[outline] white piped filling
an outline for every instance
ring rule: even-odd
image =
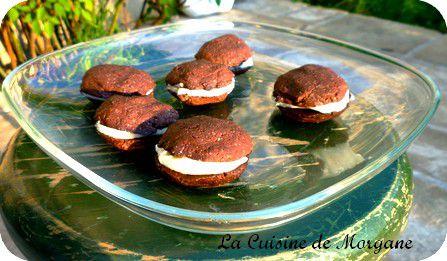
[[[240,67],[238,68],[243,69],[254,66],[254,64],[253,57],[250,57],[238,66],[236,67]]]
[[[82,94],[88,98],[95,100],[101,101],[105,101],[106,99],[99,97],[94,96],[87,93],[81,91]],[[149,90],[148,92],[146,92],[145,96],[150,95],[153,91],[153,89]]]
[[[144,135],[116,129],[108,127],[104,125],[100,124],[99,120],[95,125],[97,131],[103,134],[116,139],[121,139],[125,140],[141,138],[146,136],[161,135],[165,133],[167,129],[167,128],[160,129],[155,132],[154,134],[148,135]]]
[[[237,160],[229,162],[208,162],[196,160],[185,157],[176,157],[174,156],[164,149],[159,147],[156,144],[155,149],[158,155],[158,160],[161,164],[170,169],[183,174],[188,175],[215,175],[220,174],[231,171],[237,168],[248,161],[248,157],[243,157]]]
[[[177,94],[178,95],[187,95],[191,97],[216,97],[224,94],[228,94],[231,93],[235,86],[235,79],[233,78],[231,83],[228,85],[223,87],[211,89],[212,90],[193,90],[185,88],[183,88],[184,84],[180,83],[176,85],[170,85],[168,84],[166,88],[170,91]]]
[[[349,92],[351,91],[347,91],[344,97],[339,101],[313,107],[302,107],[284,103],[280,102],[276,102],[276,106],[288,108],[303,109],[308,109],[312,110],[317,111],[324,114],[329,114],[333,112],[339,112],[345,109],[350,101],[352,101],[355,99],[354,95]]]

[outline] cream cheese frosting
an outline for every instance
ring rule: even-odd
[[[249,58],[243,62],[238,66],[237,67],[241,68],[239,69],[244,69],[250,67],[252,67],[254,64],[253,57],[251,57]]]
[[[159,129],[153,134],[148,135],[144,135],[126,131],[120,130],[113,128],[111,128],[101,124],[99,120],[95,125],[97,131],[107,136],[117,139],[121,139],[125,140],[141,138],[147,136],[157,135],[161,135],[165,133],[167,129],[168,128]]]
[[[284,103],[280,102],[276,102],[276,106],[288,108],[303,109],[308,109],[312,110],[317,111],[324,114],[329,114],[335,112],[339,112],[345,109],[350,101],[351,101],[355,99],[354,95],[349,92],[351,91],[347,91],[344,97],[339,101],[317,106],[311,107],[302,107],[294,105]]]
[[[168,84],[166,88],[170,91],[175,93],[178,95],[187,95],[191,97],[216,97],[224,94],[228,94],[231,93],[235,86],[235,79],[233,78],[231,83],[228,85],[223,87],[211,89],[212,90],[193,90],[185,88],[183,88],[184,84],[180,83],[176,85],[170,85]]]
[[[155,149],[158,155],[158,161],[164,166],[170,169],[183,174],[188,175],[216,175],[232,171],[248,161],[248,157],[243,157],[234,161],[226,162],[208,162],[196,160],[185,157],[178,157],[174,156],[164,149],[159,147],[156,144]]]

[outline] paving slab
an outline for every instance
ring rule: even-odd
[[[447,66],[447,34],[444,34],[428,44],[423,46],[422,48],[418,48],[418,50],[412,54],[413,57],[427,62],[430,62],[442,65]]]
[[[287,27],[295,29],[299,29],[303,28],[306,24],[300,21],[292,19],[287,19],[281,20],[268,16],[261,14],[246,11],[235,9],[233,9],[233,10],[229,12],[221,15],[230,19],[235,19],[245,21],[247,21],[265,23],[278,26]]]
[[[234,8],[237,9],[254,13],[262,14],[267,16],[274,17],[284,17],[286,14],[297,11],[302,8],[304,8],[308,5],[305,4],[292,2],[291,0],[277,0],[273,1],[267,0],[255,0],[257,1],[249,0],[237,0],[235,3]]]
[[[440,35],[438,32],[419,27],[403,24],[381,19],[359,15],[351,14],[327,23],[311,25],[305,29],[307,30],[351,42],[390,54],[403,54],[407,53],[414,48]]]
[[[330,19],[337,18],[347,15],[348,13],[340,10],[323,8],[310,6],[304,6],[304,7],[297,11],[295,11],[287,15],[287,17],[296,20],[301,21],[301,22],[306,24],[307,25],[318,23],[324,21],[326,21]]]

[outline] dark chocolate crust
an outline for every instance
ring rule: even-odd
[[[195,56],[196,59],[205,59],[211,62],[225,65],[229,67],[238,66],[243,62],[252,57],[252,53],[250,48],[243,40],[232,34],[226,34],[205,43],[199,50]]]
[[[179,157],[187,157],[192,159],[201,161],[222,162],[234,161],[250,154],[252,150],[253,146],[252,140],[249,134],[241,127],[231,121],[201,115],[186,119],[180,120],[170,126],[165,134],[161,138],[157,146],[166,150],[173,155]]]
[[[209,104],[219,103],[224,101],[227,98],[228,94],[223,94],[219,96],[211,97],[193,97],[186,95],[178,95],[174,93],[170,93],[175,96],[183,103],[190,106],[199,106]]]
[[[146,93],[154,88],[157,85],[150,75],[144,71],[128,66],[108,64],[104,64],[102,65],[98,65],[91,68],[86,72],[82,80],[81,87],[81,91],[96,97],[107,98],[114,94],[129,95],[146,95]]]
[[[313,107],[339,101],[342,99],[348,90],[348,87],[345,81],[330,68],[318,65],[309,64],[290,71],[278,77],[277,81],[275,82],[273,95],[276,101],[298,106],[303,107]]]
[[[233,181],[240,177],[245,170],[248,163],[243,164],[234,170],[229,172],[224,173],[215,175],[188,175],[180,173],[170,169],[159,163],[158,159],[156,159],[156,164],[160,171],[165,175],[172,181],[176,183],[185,186],[190,187],[201,188],[199,187],[208,188],[217,187]]]
[[[312,123],[318,123],[326,121],[336,117],[342,114],[344,110],[339,112],[335,112],[328,114],[324,114],[317,111],[310,110],[306,109],[301,109],[291,108],[279,107],[280,110],[283,115],[292,120],[297,122]]]
[[[181,83],[183,84],[183,88],[194,90],[210,90],[216,88],[224,87],[228,85],[232,82],[234,75],[227,67],[223,65],[217,64],[204,60],[195,60],[180,64],[174,67],[172,71],[166,76],[166,83],[171,85],[175,85]]]
[[[95,116],[95,120],[108,127],[120,130],[127,131],[144,135],[150,135],[155,133],[159,129],[165,128],[177,120],[179,116],[177,111],[169,105],[159,102],[155,98],[148,96],[126,96],[114,95],[105,101],[97,110]]]

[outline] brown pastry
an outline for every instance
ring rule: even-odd
[[[231,121],[214,118],[207,116],[196,116],[188,119],[179,120],[174,124],[169,127],[156,146],[156,150],[157,154],[156,163],[159,169],[169,178],[175,182],[188,187],[216,187],[230,182],[236,179],[243,173],[246,168],[249,155],[252,151],[253,145],[250,135],[242,128]]]
[[[178,113],[169,105],[158,102],[155,98],[148,96],[133,96],[131,97],[115,95],[105,101],[97,110],[95,115],[96,127],[98,134],[110,144],[118,149],[128,151],[142,148],[149,143],[157,142],[159,137],[165,132],[167,127],[178,119]]]
[[[225,65],[229,67],[235,74],[240,74],[245,72],[251,68],[253,64],[252,52],[250,48],[243,40],[232,34],[226,34],[210,41],[205,43],[199,50],[195,56],[196,59],[205,59],[211,62]]]
[[[127,96],[142,96],[153,95],[153,90],[156,86],[155,82],[149,74],[144,71],[128,66],[108,64],[104,64],[102,65],[98,65],[91,68],[86,72],[82,80],[81,87],[81,93],[91,100],[96,101],[103,101],[115,94]]]
[[[172,71],[166,77],[167,90],[185,104],[193,106],[223,102],[234,88],[235,84],[234,75],[225,65],[215,64],[205,60],[196,60],[188,62],[175,66]]]
[[[290,71],[280,76],[275,83],[274,88],[273,96],[276,100],[276,104],[283,114],[290,119],[301,122],[307,122],[316,123],[326,121],[340,115],[348,106],[353,97],[349,90],[345,81],[331,69],[323,66],[309,64]]]

